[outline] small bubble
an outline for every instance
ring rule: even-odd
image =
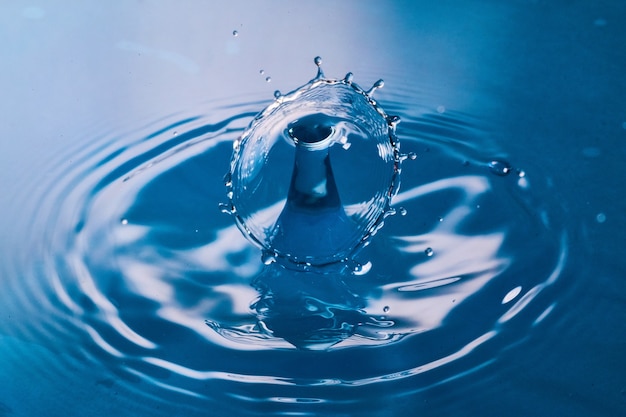
[[[604,223],[606,220],[606,215],[603,213],[598,213],[596,217],[596,221],[599,223]]]
[[[409,152],[407,155],[410,160],[416,160],[417,158],[417,154],[414,152]]]
[[[197,233],[200,231],[197,229],[195,229],[194,232]]]
[[[265,81],[269,83],[270,82],[272,81],[271,77],[269,76],[268,75],[265,79]]]
[[[428,247],[424,252],[426,255],[426,256],[430,257],[433,256],[434,252],[432,248]]]
[[[121,222],[122,225],[126,225],[128,224],[128,220],[126,219],[122,219]]]
[[[491,172],[496,175],[500,176],[504,176],[508,175],[511,171],[511,167],[509,163],[505,161],[497,160],[492,160],[488,165]]]
[[[383,311],[385,313],[389,312],[390,308],[389,306],[384,306]]]
[[[402,216],[406,216],[407,214],[407,209],[403,207],[400,207],[398,210],[399,214]]]
[[[446,110],[445,106],[441,105],[439,105],[436,109],[437,112],[441,114],[443,114]]]
[[[316,66],[320,67],[322,63],[322,58],[320,56],[316,56],[314,59],[314,62]]]
[[[236,37],[239,35],[239,32],[236,30],[233,30],[232,34],[235,38]]]
[[[523,178],[526,176],[525,171],[524,171],[520,169],[518,169],[517,172],[518,177]]]
[[[443,222],[444,218],[443,220],[443,217],[438,217],[438,221],[441,222]]]

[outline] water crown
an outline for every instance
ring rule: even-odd
[[[394,130],[400,118],[387,115],[373,98],[373,92],[384,84],[381,79],[366,91],[355,84],[351,72],[342,79],[327,79],[321,68],[321,59],[316,56],[317,76],[306,84],[287,94],[275,93],[275,100],[255,118],[235,143],[230,171],[225,178],[230,204],[227,210],[235,215],[237,225],[246,237],[263,249],[266,259],[279,259],[284,266],[294,268],[327,265],[346,260],[367,243],[381,226],[386,214],[390,212],[390,201],[398,189],[400,165],[399,143]]]

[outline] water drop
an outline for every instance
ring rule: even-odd
[[[372,263],[368,261],[367,263],[363,264],[358,263],[354,266],[353,271],[354,275],[358,276],[367,274],[371,269],[372,267]]]
[[[383,311],[385,313],[389,312],[390,308],[389,306],[384,306]]]
[[[234,212],[234,208],[231,204],[223,203],[219,203],[218,206],[221,212],[225,214],[233,214]]]
[[[263,69],[260,69],[259,72],[262,76],[265,72]]]
[[[392,115],[387,117],[387,122],[390,126],[395,127],[401,121],[400,117],[396,115]]]
[[[275,90],[274,93],[274,98],[278,100],[279,99],[282,97],[282,93],[278,90]]]
[[[267,76],[265,79],[265,81],[269,83],[270,81],[271,83],[271,79],[272,80],[270,76]]]
[[[177,136],[178,134],[177,130],[176,132],[175,130],[172,134],[173,136]]]
[[[345,77],[344,80],[345,82],[349,84],[352,83],[353,79],[353,74],[352,72],[348,72]]]
[[[517,172],[518,177],[520,178],[524,178],[526,176],[525,171],[524,171],[520,169],[518,169]]]
[[[262,261],[264,265],[269,265],[275,262],[276,262],[276,256],[274,253],[266,251],[265,250],[262,254]]]
[[[366,93],[367,96],[372,96],[374,92],[378,89],[382,88],[384,85],[384,80],[382,79],[377,80],[372,86]]]
[[[488,165],[491,172],[496,175],[500,176],[504,176],[508,175],[511,171],[511,167],[509,163],[505,161],[499,160],[492,160]]]
[[[398,210],[399,214],[402,216],[406,216],[407,214],[407,209],[403,207],[400,207]]]
[[[417,159],[417,154],[414,152],[409,152],[407,155],[410,160],[414,160]]]
[[[438,221],[441,222],[443,222],[444,218],[443,220],[443,217],[438,217]]]
[[[314,59],[314,62],[316,66],[320,67],[322,63],[322,58],[320,56],[316,56]]]
[[[606,220],[606,215],[603,213],[598,213],[596,217],[596,221],[599,223],[604,223]]]
[[[239,35],[239,32],[236,30],[233,30],[232,34],[235,38],[236,37]]]
[[[126,225],[128,224],[128,220],[126,219],[122,219],[121,222],[122,225]]]
[[[437,112],[441,114],[443,114],[446,110],[445,106],[441,105],[439,105],[436,109]]]
[[[426,255],[426,256],[430,257],[433,256],[434,252],[432,248],[428,247],[424,252]]]

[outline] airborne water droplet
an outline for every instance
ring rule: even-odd
[[[314,59],[314,62],[316,66],[320,67],[322,63],[322,58],[320,56],[316,56]]]
[[[389,306],[384,306],[383,311],[385,313],[389,312],[390,308]]]
[[[126,225],[128,224],[128,220],[126,219],[122,219],[121,222],[122,225]]]
[[[263,69],[260,69],[259,72],[262,76],[265,72]]]
[[[398,210],[399,214],[402,216],[406,216],[407,214],[407,209],[403,207],[400,207]]]
[[[508,175],[511,171],[511,167],[509,163],[505,161],[499,160],[492,160],[488,165],[489,168],[492,173],[499,176],[504,176]]]
[[[272,81],[271,77],[269,76],[268,75],[265,79],[265,81],[269,83],[270,82]]]
[[[239,35],[239,32],[236,30],[233,30],[232,34],[235,38],[236,37]]]
[[[426,256],[430,257],[433,256],[434,252],[432,248],[428,247],[424,252],[426,255]]]
[[[407,155],[410,160],[414,160],[417,159],[417,154],[414,152],[409,152]]]

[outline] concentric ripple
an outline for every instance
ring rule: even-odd
[[[232,116],[218,120],[206,115],[175,115],[128,133],[99,135],[91,145],[73,152],[70,166],[61,157],[50,170],[50,180],[22,198],[25,212],[32,213],[30,225],[22,225],[27,234],[37,229],[41,245],[37,263],[15,260],[21,279],[11,283],[13,311],[39,311],[41,323],[22,323],[14,336],[43,346],[50,340],[64,340],[64,359],[52,367],[94,368],[94,379],[115,386],[135,398],[144,396],[155,402],[184,403],[190,413],[202,414],[210,404],[215,410],[238,409],[238,415],[329,410],[347,412],[352,404],[381,387],[397,396],[443,384],[490,364],[500,352],[522,341],[555,307],[567,263],[566,234],[554,221],[559,216],[554,207],[535,198],[544,187],[543,179],[510,163],[484,146],[480,124],[463,114],[408,108],[392,100],[389,105],[403,120],[397,132],[403,145],[402,188],[392,201],[395,213],[348,269],[329,275],[312,275],[306,271],[285,271],[263,263],[259,251],[243,237],[231,217],[220,212],[219,203],[224,202],[222,176],[227,170],[233,144],[256,113],[268,103],[250,103],[218,110]]]

